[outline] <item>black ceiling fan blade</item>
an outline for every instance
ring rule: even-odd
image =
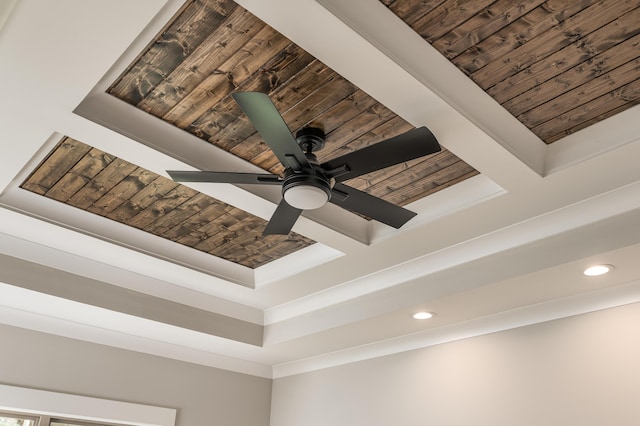
[[[264,230],[262,235],[287,235],[291,230],[303,210],[292,207],[283,199],[282,199]]]
[[[282,184],[282,180],[278,175],[270,174],[243,173],[225,172],[198,171],[167,171],[172,180],[179,182],[198,182],[221,183],[244,184]]]
[[[341,182],[354,178],[361,175],[388,167],[437,152],[442,150],[435,136],[425,127],[420,127],[397,136],[369,146],[323,163],[321,167],[327,171],[344,169],[349,171],[335,175],[336,181]]]
[[[332,191],[332,195],[330,202],[348,210],[364,215],[379,222],[384,223],[395,228],[399,228],[416,215],[416,213],[356,189],[337,182]]]
[[[286,167],[290,167],[294,170],[299,171],[303,168],[310,167],[307,157],[299,146],[279,112],[271,100],[266,94],[258,92],[240,92],[232,94],[232,96],[247,116],[266,143],[271,149],[282,164]]]

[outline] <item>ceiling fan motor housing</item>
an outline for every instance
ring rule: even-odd
[[[319,128],[311,127],[306,127],[301,129],[297,132],[295,137],[296,141],[303,151],[308,154],[315,152],[323,148],[325,144],[325,134],[323,130]]]

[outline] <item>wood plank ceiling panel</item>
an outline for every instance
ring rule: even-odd
[[[546,0],[380,0],[392,11],[546,143],[550,143],[640,103],[640,0]]]
[[[260,91],[269,95],[293,133],[306,126],[322,127],[327,135],[326,147],[317,153],[319,160],[324,161],[408,131],[412,126],[321,62],[234,2],[225,0],[188,1],[171,21],[108,90],[110,94],[191,133],[272,173],[281,173],[283,168],[230,95],[239,91]],[[404,205],[478,173],[447,150],[439,154],[365,175],[345,183],[395,203]]]
[[[47,157],[22,184],[22,188],[118,222],[250,268],[256,268],[314,243],[314,241],[295,233],[284,236],[277,235],[263,236],[262,232],[267,222],[262,219],[97,149],[66,136],[57,145]]]

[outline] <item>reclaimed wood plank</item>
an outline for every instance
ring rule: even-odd
[[[617,114],[633,106],[634,104],[624,103],[619,106],[611,110],[605,111],[599,114],[588,120],[582,122],[572,127],[563,130],[559,133],[545,138],[544,143],[550,144],[559,140],[571,134],[588,127],[601,121]]]
[[[219,257],[216,250],[228,243],[236,236],[235,232],[231,231],[224,227],[214,224],[210,224],[207,228],[212,235],[206,234],[207,238],[201,240],[191,247],[193,248]],[[219,232],[213,232],[216,228]],[[181,242],[185,239],[182,239],[177,242]]]
[[[554,118],[563,113],[573,109],[578,105],[587,103],[607,93],[615,92],[617,90],[636,80],[640,74],[640,58],[637,58],[599,77],[595,78],[540,105],[518,116],[518,118],[521,122],[529,127],[535,127],[545,122]]]
[[[637,27],[637,35],[593,57],[588,58],[571,68],[503,103],[504,107],[516,116],[522,114],[539,106],[563,93],[569,92],[580,86],[590,82],[594,79],[613,74],[619,74],[619,68],[632,58],[640,57],[640,26]],[[600,39],[603,43],[595,46],[583,41],[577,49],[581,49],[585,46],[593,46],[595,52],[601,51],[608,43],[609,38],[601,37],[595,37],[594,42]],[[573,61],[564,54],[563,59],[558,59],[558,63],[566,63],[570,65],[582,58],[577,58]],[[638,19],[640,19],[640,9],[638,9]],[[545,72],[541,72],[540,76],[545,76]],[[551,68],[550,63],[547,68]]]
[[[273,57],[273,52],[279,52],[287,47],[291,42],[267,25],[262,30],[235,54],[212,72],[199,84],[185,96],[170,110],[164,115],[163,119],[182,128],[188,126],[223,98],[231,93],[239,83],[244,81],[259,71],[261,67]],[[270,56],[265,58],[265,54]]]
[[[183,185],[179,185],[160,198],[157,199],[151,204],[127,221],[127,224],[144,230],[149,232],[153,229],[152,225],[157,220],[197,195],[197,191]]]
[[[79,190],[67,200],[67,203],[79,208],[86,209],[124,179],[128,175],[138,167],[119,158],[116,158],[110,163],[94,177],[87,182],[84,187]]]
[[[229,229],[229,227],[239,222],[243,222],[251,217],[250,214],[239,209],[232,207],[226,211],[224,215],[220,216],[215,223],[205,225],[200,231],[207,235],[207,238],[203,239],[193,246],[196,249],[210,253],[215,250],[221,250],[220,247],[229,243],[237,236],[237,231]]]
[[[296,45],[292,44],[275,56],[248,79],[242,82],[236,87],[236,91],[255,91],[269,93],[277,87],[283,84],[314,61],[313,57]],[[243,113],[231,97],[227,96],[184,129],[203,139],[209,140],[219,131]]]
[[[115,186],[104,194],[91,205],[87,207],[87,210],[93,213],[105,216],[121,205],[157,178],[157,175],[143,168],[138,167]]]
[[[147,207],[173,189],[179,185],[165,177],[157,176],[154,180],[126,201],[110,212],[105,216],[122,223],[127,223],[128,220],[147,208]]]
[[[416,162],[413,166],[408,168],[400,173],[382,178],[374,179],[366,189],[369,194],[386,199],[388,198],[393,199],[393,194],[404,189],[409,185],[417,181],[426,181],[439,179],[437,172],[461,161],[460,159],[452,155],[447,151],[445,152],[440,152],[420,161]]]
[[[621,29],[622,33],[613,34],[598,30],[578,44],[573,44],[542,61],[531,66],[526,73],[521,72],[495,86],[488,91],[489,95],[495,92],[492,90],[506,82],[507,86],[505,90],[499,90],[494,97],[499,102],[514,115],[518,115],[538,106],[562,93],[567,92],[593,79],[606,74],[618,67],[640,56],[640,24],[640,9],[636,9],[637,13],[627,15],[636,15],[637,21],[633,21],[637,26],[633,30],[626,26]],[[601,28],[603,30],[613,27],[622,28],[618,25],[611,24]],[[505,101],[506,98],[517,92],[521,93]],[[624,40],[635,32],[636,35]],[[619,45],[614,43],[623,40]]]
[[[414,24],[415,22],[441,4],[445,0],[397,0],[387,6],[392,11],[410,26]]]
[[[35,169],[20,186],[22,188],[38,194],[43,195],[49,190],[82,158],[90,151],[91,147],[76,140],[65,136],[61,140],[46,158]]]
[[[476,0],[472,1],[456,0],[446,0],[420,18],[410,25],[415,31],[427,41],[431,43],[443,36],[458,26],[472,17],[495,1],[496,0]]]
[[[265,26],[263,22],[241,7],[237,7],[219,26],[211,31],[208,37],[164,79],[137,104],[139,108],[155,116],[162,117],[183,98],[222,64],[231,58],[256,34]]]
[[[387,201],[399,205],[406,205],[417,199],[422,198],[424,193],[429,194],[452,185],[460,181],[462,175],[465,179],[479,173],[462,161],[459,161],[439,170],[435,173],[409,183],[403,187],[396,189],[385,197]]]
[[[210,236],[214,234],[208,235],[206,226],[215,222],[218,218],[226,213],[232,207],[217,200],[215,202],[201,211],[183,221],[172,228],[164,231],[164,236],[170,240],[177,241],[190,235],[193,237],[197,235],[198,242],[200,238],[206,235]],[[193,245],[183,241],[183,245]]]
[[[473,16],[466,21],[452,28],[449,32],[434,40],[432,45],[445,56],[451,59],[505,27],[514,21],[542,4],[545,0],[498,0],[479,11]]]
[[[107,92],[131,104],[136,105],[168,75],[195,49],[208,34],[210,28],[219,26],[226,16],[238,6],[231,0],[197,0],[189,2],[165,28],[160,33],[132,64],[112,85]]]
[[[585,0],[570,2],[562,0],[547,0],[541,5],[487,38],[468,49],[452,59],[453,63],[464,72],[469,75],[498,60],[524,44],[542,34],[592,4],[596,0]]]
[[[581,105],[573,109],[560,114],[552,119],[530,129],[543,140],[547,138],[561,133],[567,129],[577,127],[586,122],[600,116],[607,116],[606,111],[620,111],[620,107],[625,106],[630,107],[640,103],[640,80],[634,80],[634,81],[607,93],[587,103]]]
[[[209,196],[201,193],[197,193],[192,197],[161,216],[152,223],[145,227],[145,231],[164,237],[165,233],[197,214],[216,202],[216,200]]]
[[[580,39],[621,15],[628,12],[637,6],[637,0],[603,0],[568,18],[563,22],[549,29],[542,34],[510,52],[498,60],[489,64],[471,75],[472,79],[482,87],[486,89],[511,76],[531,65],[545,58],[554,52]]]
[[[61,178],[44,195],[55,200],[66,202],[70,198],[109,164],[116,158],[96,148],[92,148]]]

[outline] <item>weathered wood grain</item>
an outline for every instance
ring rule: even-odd
[[[82,158],[88,153],[91,147],[81,143],[71,138],[63,137],[62,139],[52,151],[31,174],[21,186],[24,189],[43,195],[77,163]]]
[[[374,104],[373,106],[365,110],[339,127],[330,132],[326,136],[326,144],[322,151],[318,151],[318,159],[322,162],[345,154],[353,150],[344,147],[347,143],[361,136],[370,131],[382,123],[394,118],[395,114],[381,104]]]
[[[491,4],[494,0],[476,0],[472,1],[456,0],[447,0],[431,10],[416,21],[411,26],[414,30],[426,40],[432,42],[446,34],[455,28],[462,22],[464,22]]]
[[[567,128],[563,130],[559,133],[555,135],[545,137],[544,142],[550,144],[563,138],[564,137],[590,126],[591,125],[599,122],[607,118],[617,114],[629,108],[629,103],[624,103],[619,106],[611,110],[605,111],[598,115],[597,115],[590,119],[582,122],[572,127]]]
[[[415,0],[398,0],[384,3],[419,34],[469,76],[482,88],[535,133],[549,143],[611,115],[635,104],[633,81],[637,72],[633,61],[639,58],[640,4],[637,0],[581,0],[570,2],[559,0],[497,0],[490,2],[462,2],[447,0],[435,5],[427,5]]]
[[[420,198],[420,194],[424,192],[432,193],[450,186],[463,180],[478,174],[479,173],[462,161],[459,161],[437,171],[434,175],[422,178],[394,191],[386,198],[391,202],[400,205],[406,205]]]
[[[640,56],[640,24],[640,8],[594,32],[579,42],[570,45],[488,90],[489,93],[514,115],[519,115],[555,97],[595,78],[608,73],[619,66]],[[636,26],[626,26],[631,22]]]
[[[638,104],[640,96],[640,80],[635,80],[630,83],[609,92],[591,101],[561,114],[531,129],[534,133],[544,140],[549,137],[559,134],[568,129],[579,128],[581,124],[590,120],[596,117],[609,117],[608,111],[618,111],[621,106],[626,105],[629,107]]]
[[[101,171],[105,167],[116,158],[98,149],[92,148],[61,178],[43,195],[58,201],[66,202],[78,191]]]
[[[451,61],[469,75],[498,60],[520,46],[535,38],[591,4],[596,0],[587,0],[568,2],[561,0],[547,0],[542,4],[497,32],[458,55]]]
[[[156,116],[161,117],[165,114],[221,65],[232,57],[264,27],[264,23],[244,9],[237,7],[227,18],[224,25],[217,28],[187,57],[173,71],[138,103],[137,107]]]
[[[298,73],[305,69],[315,59],[295,45],[290,45],[276,54],[255,73],[236,87],[236,91],[256,91],[269,93]],[[199,137],[208,141],[221,129],[225,127],[242,115],[240,108],[230,96],[226,96],[185,129]]]
[[[618,0],[604,0],[591,6],[568,18],[563,22],[549,29],[542,34],[510,52],[498,61],[494,61],[471,75],[474,81],[486,89],[511,76],[560,49],[579,40],[583,37],[601,27],[603,22],[609,22],[637,7],[637,0],[622,1]]]
[[[107,217],[122,223],[127,223],[133,217],[143,211],[158,199],[162,197],[167,193],[179,185],[178,184],[165,178],[156,175],[155,179],[115,209],[107,213]]]
[[[591,80],[565,93],[518,116],[521,122],[530,127],[536,127],[541,124],[554,118],[561,114],[573,109],[578,105],[585,104],[605,94],[618,91],[623,87],[637,79],[640,74],[640,57],[619,67],[606,74]]]
[[[123,179],[115,186],[104,194],[91,205],[87,207],[87,210],[93,213],[105,216],[124,203],[158,177],[148,170],[138,167]]]
[[[145,230],[156,235],[164,236],[172,229],[176,226],[183,223],[193,216],[201,212],[208,207],[218,202],[216,200],[202,193],[196,193],[193,197],[178,205],[170,211],[160,216],[156,220],[145,227]]]
[[[144,231],[217,256],[221,253],[223,258],[253,269],[315,242],[294,233],[279,239],[264,237],[260,234],[268,222],[262,219],[118,158],[69,138],[64,138],[29,177],[26,181],[41,194]],[[51,176],[60,176],[54,185]],[[44,194],[41,189],[51,186]],[[297,242],[292,245],[289,240]]]
[[[164,232],[164,237],[174,241],[178,241],[185,245],[194,246],[193,241],[201,241],[212,235],[207,233],[207,226],[211,225],[215,225],[216,220],[233,207],[215,200],[215,202],[205,208]],[[187,243],[187,239],[193,243]]]
[[[632,57],[640,57],[640,26],[632,27],[620,27],[618,20],[613,23],[604,27],[587,37],[578,44],[573,44],[531,67],[531,79],[523,79],[516,85],[525,89],[532,84],[534,79],[542,79],[532,88],[503,102],[503,106],[516,116],[536,107],[551,99],[557,97],[559,93],[565,93],[600,76],[608,75],[626,62]],[[633,23],[640,22],[640,9],[636,9],[633,13],[629,13]],[[498,100],[508,96],[511,91],[494,96]],[[632,37],[620,43],[615,44],[627,37]],[[628,20],[626,15],[621,21]],[[620,29],[612,34],[610,31]],[[559,72],[566,67],[565,71]]]
[[[72,196],[68,199],[67,203],[76,207],[84,209],[88,208],[105,194],[119,183],[137,168],[136,166],[123,160],[116,158],[111,162],[94,177],[86,183],[84,187],[79,190]]]
[[[434,40],[431,44],[448,58],[453,58],[464,51],[477,44],[514,21],[542,4],[544,0],[498,0],[479,11],[473,16],[464,22],[455,26],[449,32]]]
[[[423,16],[441,4],[445,0],[396,0],[387,5],[397,16],[398,16],[409,25],[412,25]]]
[[[205,79],[179,100],[175,106],[163,116],[163,119],[180,127],[188,126],[223,98],[232,92],[238,83],[244,81],[259,71],[268,59],[263,55],[269,55],[274,51],[280,51],[291,43],[269,26],[264,26],[262,30],[246,44],[234,55],[209,74]]]
[[[166,25],[161,32],[118,79],[109,87],[108,92],[129,103],[135,105],[139,102],[182,62],[207,36],[210,28],[214,28],[220,25],[224,19],[236,6],[235,2],[228,0],[212,0],[206,1],[194,0],[189,2],[183,7],[172,21]]]
[[[373,172],[345,182],[348,185],[376,196],[383,197],[395,189],[403,187],[413,179],[421,178],[428,175],[428,173],[433,173],[439,169],[460,160],[448,151],[444,150],[440,152],[426,157],[423,157],[385,169],[383,174],[379,171]]]

